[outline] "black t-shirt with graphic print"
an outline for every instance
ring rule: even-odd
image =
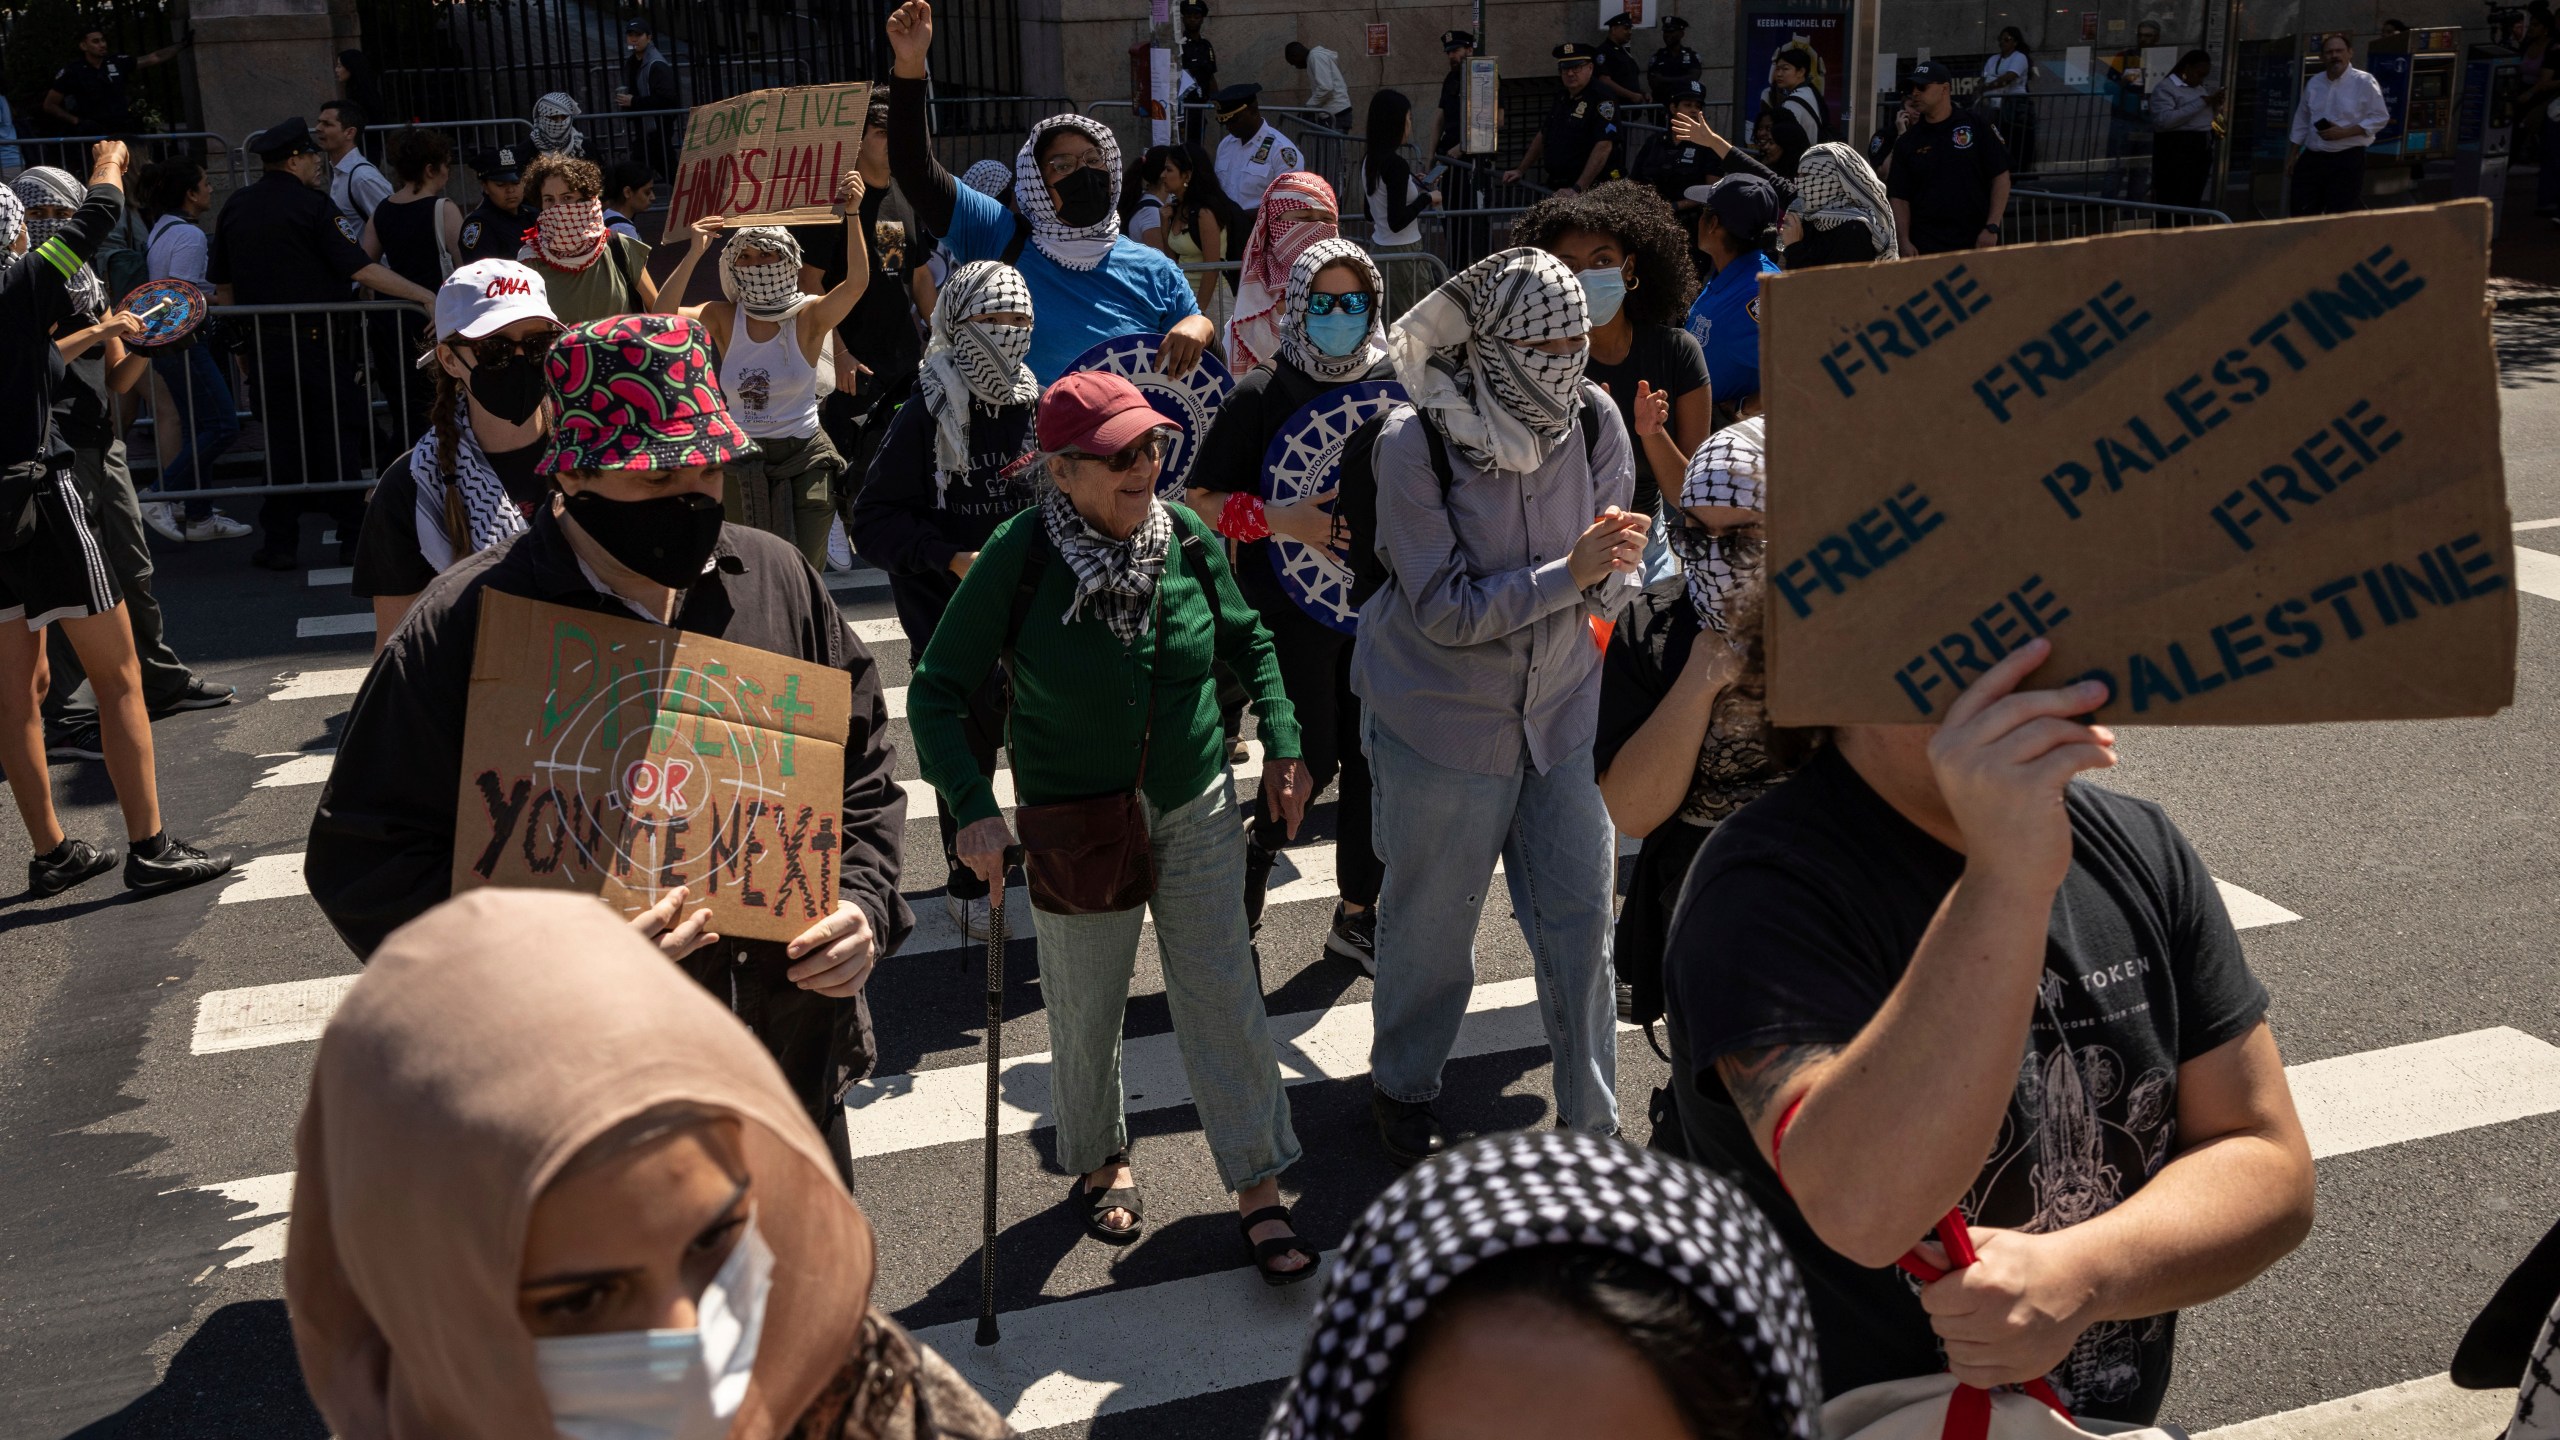
[[[1922,831],[1874,792],[1835,748],[1825,748],[1795,776],[1721,824],[1691,869],[1665,955],[1667,1002],[1683,1130],[1694,1158],[1738,1180],[1779,1228],[1805,1277],[1815,1316],[1827,1393],[1944,1369],[1943,1356],[1911,1281],[1894,1268],[1866,1269],[1819,1242],[1762,1158],[1712,1067],[1716,1058],[1794,1044],[1846,1045],[1882,1007],[1963,865],[1962,857]],[[2077,782],[2067,792],[2074,860],[2052,906],[2043,982],[2008,1115],[1963,1208],[1975,1225],[2043,1233],[2093,1218],[2141,1187],[2175,1152],[2178,1066],[2252,1030],[2268,1005],[2207,869],[2158,806]],[[2080,1414],[2150,1424],[2170,1377],[2175,1315],[2094,1325],[2050,1376]]]

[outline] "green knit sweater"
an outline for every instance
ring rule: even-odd
[[[1019,800],[1029,805],[1079,799],[1132,789],[1150,702],[1155,720],[1144,793],[1160,809],[1174,808],[1203,794],[1225,763],[1225,740],[1212,661],[1223,660],[1247,685],[1267,760],[1301,758],[1300,730],[1282,687],[1271,638],[1237,587],[1217,539],[1187,505],[1168,506],[1178,531],[1163,576],[1159,625],[1125,647],[1107,625],[1090,614],[1062,623],[1073,592],[1074,570],[1052,552],[1015,644],[1014,704],[1006,741]],[[914,672],[907,708],[923,776],[962,826],[999,814],[992,786],[978,771],[962,729],[967,703],[996,665],[1027,552],[1044,521],[1036,504],[1004,523],[986,543],[952,599]],[[1178,542],[1184,533],[1202,541],[1187,552]]]

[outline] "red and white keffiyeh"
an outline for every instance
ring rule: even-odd
[[[1298,256],[1317,241],[1337,237],[1339,208],[1334,189],[1320,176],[1299,170],[1275,178],[1265,192],[1239,272],[1234,313],[1227,336],[1229,369],[1239,374],[1280,354],[1283,339],[1281,321],[1291,271]],[[1283,214],[1297,210],[1316,210],[1329,217],[1323,220],[1282,219]]]

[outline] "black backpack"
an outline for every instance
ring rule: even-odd
[[[1384,418],[1411,406],[1396,406],[1362,423],[1347,439],[1339,461],[1336,511],[1348,528],[1349,564],[1354,576],[1348,599],[1356,610],[1385,585],[1389,577],[1374,545],[1377,520],[1377,491],[1373,452]],[[1445,441],[1437,427],[1425,421],[1420,426],[1427,442],[1429,460],[1445,501],[1454,480]],[[1587,388],[1579,425],[1587,466],[1595,452],[1601,424],[1598,406]]]

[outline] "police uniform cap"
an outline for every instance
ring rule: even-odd
[[[1910,88],[1915,89],[1929,84],[1950,83],[1953,78],[1951,71],[1945,66],[1934,61],[1923,61],[1913,67],[1908,77],[1907,84]]]
[[[482,182],[513,183],[520,181],[524,162],[517,147],[496,147],[478,151],[470,157],[470,164]]]
[[[1209,12],[1209,7],[1205,0],[1182,0],[1178,12],[1185,15],[1195,15],[1206,17]]]
[[[1690,79],[1674,83],[1669,90],[1667,103],[1695,102],[1703,106],[1706,102],[1705,88],[1701,80]]]
[[[1456,29],[1443,31],[1441,41],[1444,51],[1460,48],[1473,48],[1477,42],[1472,32]]]
[[[1248,105],[1255,103],[1262,87],[1255,82],[1238,82],[1221,88],[1211,99],[1220,119],[1225,119]]]
[[[1661,23],[1660,29],[1666,37],[1676,33],[1685,33],[1690,23],[1682,16],[1674,15],[1664,19]]]
[[[1604,29],[1615,29],[1623,27],[1631,29],[1636,25],[1636,18],[1632,13],[1623,12],[1611,17],[1604,22]]]
[[[1596,47],[1578,42],[1568,42],[1555,46],[1551,52],[1560,69],[1571,65],[1597,62]]]
[[[317,153],[321,150],[302,116],[289,117],[261,131],[249,148],[263,160],[278,160],[300,153]]]

